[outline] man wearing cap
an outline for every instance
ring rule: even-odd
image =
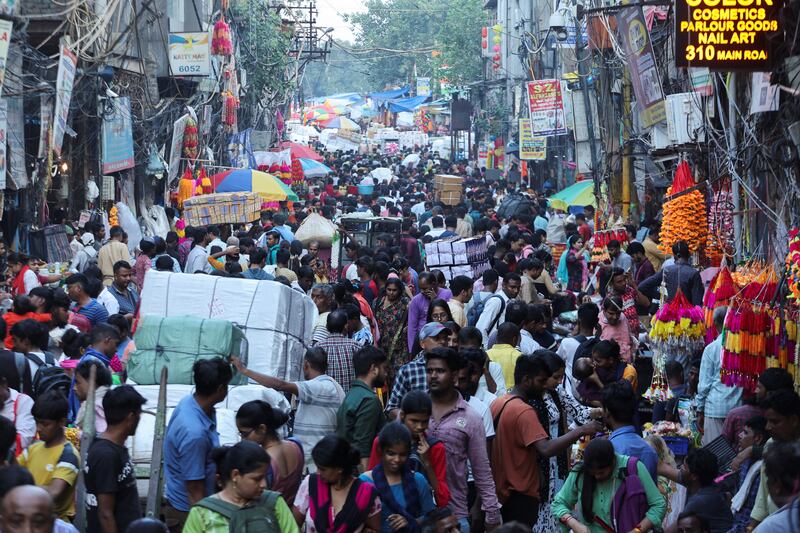
[[[427,391],[427,377],[425,367],[425,353],[435,348],[445,346],[452,331],[439,322],[429,322],[423,326],[419,334],[419,340],[422,350],[415,358],[399,368],[397,372],[390,396],[385,409],[389,415],[389,419],[393,420],[396,415],[405,394],[413,390]]]

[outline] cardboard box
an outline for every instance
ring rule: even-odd
[[[197,196],[187,199],[184,203],[184,215],[187,225],[198,226],[204,226],[212,224],[247,223],[260,219],[262,201],[259,193],[243,192],[235,192],[233,193],[219,193]]]

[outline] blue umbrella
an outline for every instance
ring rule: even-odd
[[[326,175],[332,173],[332,169],[322,163],[309,159],[300,158],[300,160],[305,177],[310,178],[321,177]]]

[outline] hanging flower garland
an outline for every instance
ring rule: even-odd
[[[230,28],[222,16],[215,24],[212,37],[212,54],[220,56],[230,56],[233,52],[233,46],[231,36]]]
[[[706,256],[713,266],[719,265],[725,257],[731,257],[734,251],[733,214],[733,207],[732,194],[727,186],[723,186],[714,194],[709,206],[708,227],[708,234],[705,251]]]
[[[108,216],[109,220],[109,225],[110,227],[117,226],[119,225],[118,210],[116,206],[115,205],[110,208]]]
[[[704,296],[703,309],[705,318],[706,332],[705,340],[707,344],[713,342],[721,332],[717,332],[713,319],[713,313],[716,308],[729,305],[730,301],[738,291],[738,288],[734,282],[730,271],[724,263],[712,280]]]
[[[690,252],[694,253],[706,241],[707,229],[705,200],[703,195],[700,191],[694,190],[667,201],[663,206],[663,215],[662,228],[660,236],[660,248],[665,253],[671,253],[671,246],[682,239],[689,245]],[[689,166],[686,161],[682,161],[676,169],[673,184],[667,191],[667,196],[673,196],[687,190],[695,185]]]
[[[189,117],[185,126],[182,147],[184,157],[189,160],[192,161],[196,159],[198,155],[198,128],[197,123],[193,118]]]
[[[728,386],[738,386],[750,391],[754,391],[760,374],[767,368],[768,347],[774,334],[773,329],[777,312],[772,304],[778,288],[778,278],[772,266],[767,266],[748,283],[732,301],[725,320],[722,358],[721,381]],[[743,274],[740,279],[751,279]],[[753,270],[746,266],[742,270]]]
[[[185,200],[194,196],[195,186],[191,170],[188,166],[184,171],[179,182],[177,194],[177,205],[179,209],[183,209],[183,204]]]
[[[652,401],[665,401],[672,396],[666,376],[665,367],[668,354],[674,357],[684,355],[688,357],[696,350],[702,347],[704,343],[705,325],[703,312],[700,307],[691,305],[680,288],[672,301],[661,306],[653,319],[649,335],[655,352],[653,363],[654,369],[652,382],[644,397]]]

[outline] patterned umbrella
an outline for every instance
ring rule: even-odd
[[[214,175],[210,177],[215,192],[254,192],[259,193],[264,201],[298,201],[299,199],[289,186],[270,174],[250,169],[243,168],[225,171]]]

